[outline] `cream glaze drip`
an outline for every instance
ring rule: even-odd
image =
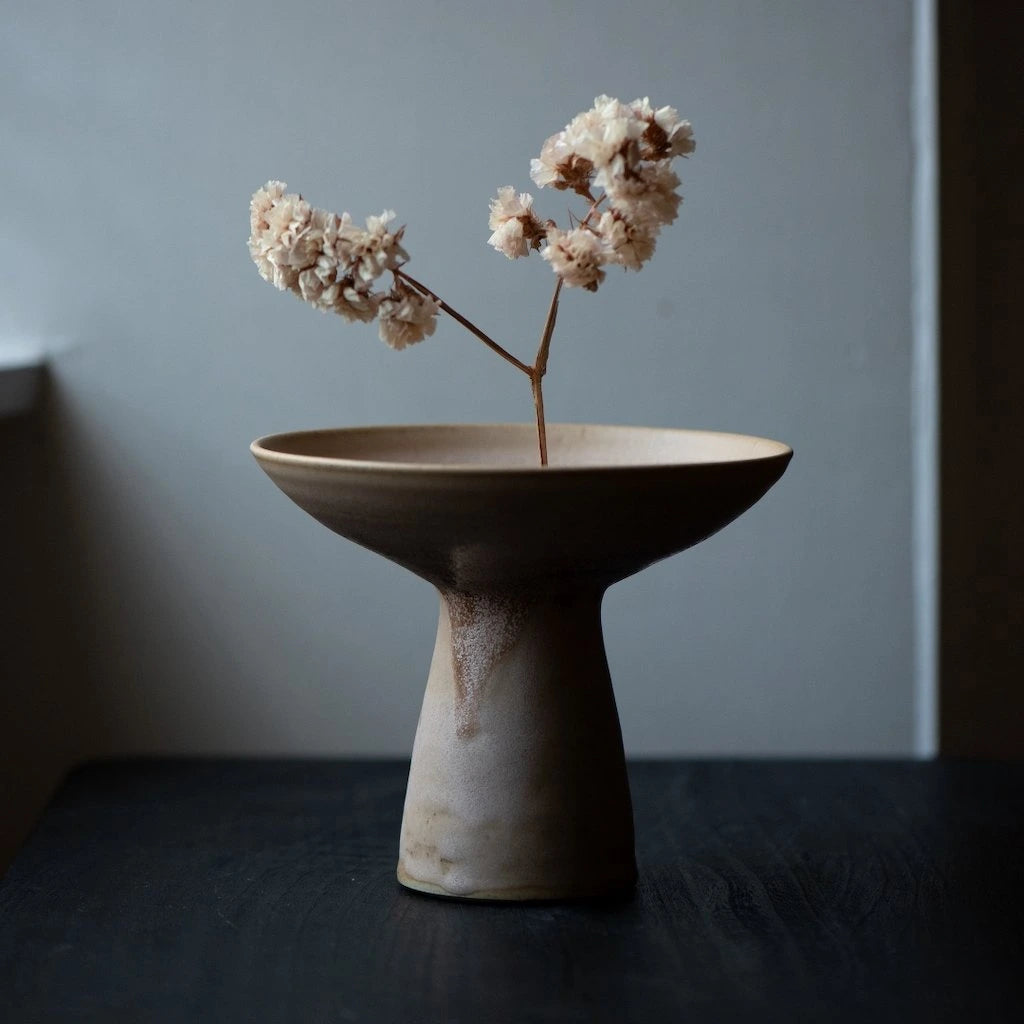
[[[451,631],[452,663],[456,694],[455,709],[456,733],[459,738],[470,738],[478,731],[478,713],[485,682],[496,664],[515,644],[519,636],[526,612],[521,601],[497,595],[473,595],[450,590],[443,594],[447,606]]]

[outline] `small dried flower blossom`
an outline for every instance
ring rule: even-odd
[[[568,232],[553,227],[548,233],[548,243],[541,256],[550,263],[555,272],[567,286],[580,287],[595,292],[606,275],[601,265],[610,261],[609,244],[594,230],[582,226]]]
[[[574,152],[569,141],[562,132],[546,140],[542,147],[539,158],[532,159],[530,175],[533,181],[540,187],[550,186],[560,190],[572,189],[586,196],[589,192],[589,184],[593,171],[593,163]]]
[[[436,327],[436,317],[441,308],[439,302],[412,289],[399,280],[393,289],[380,303],[378,309],[380,338],[393,349],[400,350],[433,334]]]
[[[379,216],[370,216],[367,220],[367,231],[358,233],[352,240],[351,251],[356,271],[356,276],[368,286],[375,282],[385,271],[396,269],[408,260],[408,255],[400,244],[404,228],[394,232],[388,231],[388,225],[395,216],[394,211],[386,210]]]
[[[675,190],[681,182],[666,161],[640,163],[628,174],[616,175],[600,172],[596,180],[603,188],[613,210],[628,222],[649,230],[657,230],[676,219],[681,197]]]
[[[611,209],[603,212],[595,229],[597,234],[604,240],[610,251],[608,261],[620,264],[628,269],[637,270],[653,255],[658,230],[657,226],[641,224],[629,221],[617,210]]]
[[[634,100],[630,106],[636,118],[646,123],[642,137],[644,148],[644,159],[672,158],[678,156],[687,156],[695,150],[692,127],[689,121],[680,119],[678,113],[674,108],[667,106],[655,110],[651,105],[648,98]]]
[[[547,227],[532,210],[533,198],[529,193],[517,194],[513,186],[504,186],[498,189],[497,198],[491,200],[489,226],[493,232],[487,242],[511,259],[528,255],[530,248],[538,249],[547,232]]]

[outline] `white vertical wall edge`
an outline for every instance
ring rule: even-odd
[[[914,753],[927,759],[937,754],[938,718],[938,621],[939,439],[938,177],[936,0],[914,0],[911,108],[913,157],[912,268],[912,366],[911,375],[913,592],[914,596]]]

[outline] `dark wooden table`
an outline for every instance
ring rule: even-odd
[[[218,1022],[349,1022],[468,1024],[548,1022],[731,1022],[1024,1021],[1024,766],[956,763],[711,761],[632,764],[640,881],[633,899],[605,905],[480,905],[433,899],[406,892],[393,879],[407,765],[390,762],[135,761],[92,764],[73,773],[0,885],[0,1022]]]

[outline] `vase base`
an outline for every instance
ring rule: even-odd
[[[483,889],[471,892],[452,892],[433,882],[423,881],[410,877],[399,866],[396,879],[406,889],[424,895],[462,902],[529,903],[561,903],[587,901],[621,901],[631,898],[635,890],[636,874],[624,879],[611,879],[599,883],[587,882],[577,885],[530,885],[497,889]]]

